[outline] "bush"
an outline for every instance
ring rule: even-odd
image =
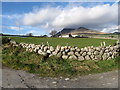
[[[4,44],[9,43],[11,39],[6,37],[2,37],[2,44]]]

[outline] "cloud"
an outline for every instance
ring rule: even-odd
[[[51,29],[61,30],[63,28],[69,27],[73,28],[84,27],[91,29],[98,30],[105,32],[112,32],[112,29],[110,29],[111,27],[116,26],[117,26],[118,21],[118,12],[117,7],[118,9],[117,3],[116,3],[112,5],[107,4],[93,5],[89,7],[84,7],[77,4],[78,5],[72,4],[74,5],[69,4],[63,7],[64,6],[57,6],[55,7],[49,6],[37,8],[34,8],[33,11],[19,15],[20,14],[8,15],[3,15],[2,17],[9,19],[10,19],[19,23],[19,25],[23,25],[27,26],[40,28],[40,31],[42,27],[45,30],[53,30]],[[7,28],[14,30],[19,30],[19,28],[17,27],[12,26]]]
[[[39,26],[40,25],[44,27],[45,26],[49,24],[50,24],[51,20],[52,22],[54,18],[59,15],[60,11],[59,9],[50,7],[48,8],[44,8],[37,10],[34,11],[29,13],[24,14],[23,19],[23,24],[26,25],[35,26]]]
[[[41,35],[39,31],[37,30],[30,30],[26,32],[26,34],[31,33],[34,35],[38,35],[37,36]]]
[[[14,20],[22,18],[23,15],[21,14],[14,14],[10,15],[4,14],[6,15],[0,15],[1,16],[3,17],[1,18],[5,18],[10,20]]]
[[[36,30],[31,30],[26,33],[36,33]]]
[[[106,32],[107,33],[112,32],[110,33],[117,32],[118,32],[118,26],[115,25],[107,28],[102,28],[104,29],[100,32]]]
[[[12,27],[8,27],[8,29],[17,30],[21,29],[19,27],[11,26]]]
[[[17,30],[15,31],[23,30],[25,28],[13,26],[2,26],[2,28],[6,28],[12,30]]]

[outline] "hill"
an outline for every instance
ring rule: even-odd
[[[66,35],[70,34],[75,35],[88,34],[105,34],[105,33],[98,31],[93,30],[82,27],[80,27],[76,29],[72,28],[65,28],[63,29],[54,36],[61,36],[59,35],[63,36],[61,35]]]

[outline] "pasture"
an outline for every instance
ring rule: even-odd
[[[106,43],[106,45],[114,45],[114,43],[118,40],[104,39],[90,38],[47,38],[33,37],[9,37],[19,43],[22,42],[29,43],[40,44],[44,43],[42,44],[47,44],[47,42],[50,42],[48,43],[54,47],[56,47],[58,45],[64,46],[67,45],[67,42],[69,46],[76,46],[80,48],[82,48],[86,46],[93,46],[91,45],[96,46],[100,46],[100,43],[105,41]]]

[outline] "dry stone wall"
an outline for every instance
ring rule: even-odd
[[[75,46],[71,47],[73,46],[60,46],[58,45],[55,49],[53,46],[47,45],[38,45],[25,43],[21,43],[17,44],[16,42],[11,40],[10,43],[14,46],[21,46],[21,47],[26,49],[26,51],[38,53],[38,54],[48,57],[55,56],[65,59],[80,60],[78,61],[87,60],[106,60],[114,58],[117,56],[119,56],[119,51],[120,47],[119,44],[117,44],[114,46],[108,45],[110,46],[102,46],[102,45],[98,47],[90,46],[82,48],[79,48]]]

